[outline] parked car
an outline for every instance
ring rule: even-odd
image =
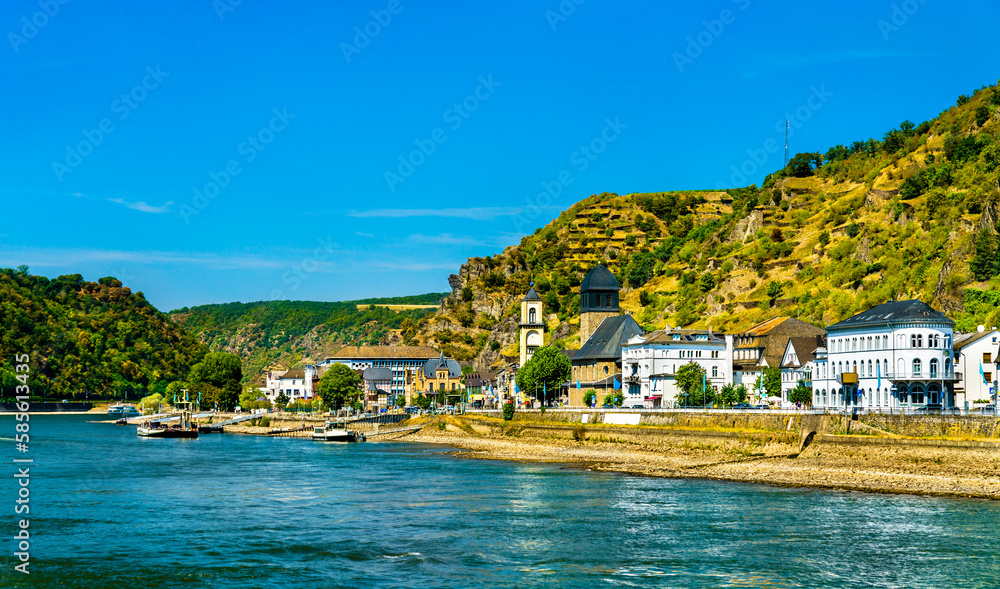
[[[635,409],[645,409],[645,406],[641,404],[635,404],[630,407],[630,408]]]
[[[752,409],[755,407],[754,406],[748,403],[737,403],[732,405],[733,410],[734,409]]]

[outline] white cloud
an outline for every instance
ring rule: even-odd
[[[350,211],[347,216],[362,218],[395,218],[418,217],[435,217],[458,218],[477,220],[492,220],[498,217],[520,214],[523,209],[516,207],[474,207],[469,208],[421,209],[376,209],[361,211]]]
[[[76,192],[73,196],[105,201],[121,205],[127,208],[145,213],[158,214],[169,213],[174,202],[168,201],[162,205],[158,206],[148,204],[144,201],[129,201],[125,198],[101,197],[92,197],[86,194]]]

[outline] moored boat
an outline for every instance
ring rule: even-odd
[[[335,422],[327,421],[323,426],[314,426],[312,435],[312,439],[316,441],[355,442],[364,441],[365,437],[359,432],[347,429],[345,422]]]
[[[197,424],[191,422],[191,413],[189,409],[190,403],[186,402],[179,402],[175,404],[180,407],[175,416],[168,419],[172,422],[176,419],[176,423],[167,423],[163,421],[147,421],[137,427],[137,435],[144,437],[165,438],[198,438],[199,430]]]

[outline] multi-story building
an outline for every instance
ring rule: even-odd
[[[437,358],[440,352],[426,346],[343,346],[325,359],[316,365],[324,368],[334,363],[342,363],[355,370],[362,370],[373,367],[386,368],[392,370],[393,376],[388,392],[394,397],[405,393],[406,372],[422,367],[430,360]]]
[[[883,303],[827,328],[826,354],[817,353],[813,378],[814,405],[819,407],[880,409],[953,408],[955,375],[952,341],[954,322],[918,299]]]
[[[622,348],[622,372],[625,388],[625,406],[642,405],[648,408],[669,407],[684,404],[675,378],[679,368],[692,362],[702,367],[706,373],[706,385],[719,389],[725,385],[733,382],[732,369],[733,336],[706,331],[676,329],[656,331],[632,337]]]
[[[393,378],[393,373],[390,368],[382,367],[370,367],[363,370],[362,379],[364,394],[364,402],[365,408],[375,410],[388,408],[396,402],[394,396],[390,391]]]
[[[812,376],[816,351],[823,348],[824,336],[809,336],[805,337],[789,337],[781,362],[781,399],[783,404],[789,402],[789,394],[800,382],[807,388],[811,390]]]
[[[311,373],[308,379],[304,369],[300,368],[293,368],[283,373],[279,378],[278,394],[284,394],[290,401],[301,400],[310,400],[313,396],[313,391]]]
[[[415,405],[415,399],[421,394],[431,398],[433,403],[444,404],[452,402],[459,403],[464,392],[463,377],[461,367],[456,360],[447,358],[441,353],[439,357],[425,362],[423,366],[417,369],[409,370],[406,374],[406,383],[405,392],[407,405]]]
[[[998,357],[1000,353],[1000,332],[994,327],[989,329],[983,328],[975,333],[963,334],[954,334],[954,348],[956,379],[954,387],[955,395],[955,407],[969,410],[976,401],[996,401],[993,397],[996,393],[998,376],[997,371]]]
[[[762,381],[763,369],[768,368],[780,369],[789,338],[820,337],[824,334],[822,329],[795,318],[787,317],[776,317],[756,325],[742,332],[734,334],[733,363],[734,383],[746,385],[753,397],[761,397],[765,394],[757,384]]]

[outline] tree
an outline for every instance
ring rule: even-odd
[[[275,405],[279,408],[283,408],[286,406],[290,399],[283,391],[275,398]]]
[[[406,402],[405,397],[404,395],[397,395],[396,402],[397,403],[395,403],[397,407],[401,408],[405,407]]]
[[[819,167],[822,163],[822,155],[817,152],[815,153],[799,153],[789,160],[786,170],[792,175],[798,177],[807,177],[813,174],[814,167]]]
[[[720,392],[720,399],[722,403],[731,406],[737,403],[743,403],[747,402],[748,392],[745,385],[741,384],[738,385],[730,383],[723,386]]]
[[[585,406],[591,406],[595,404],[596,400],[596,395],[595,391],[591,390],[584,395],[582,401]]]
[[[998,263],[995,248],[995,241],[991,231],[987,229],[980,232],[979,236],[975,239],[975,252],[973,258],[969,263],[969,267],[975,278],[980,281],[988,280],[999,272]]]
[[[779,367],[766,367],[763,371],[763,388],[767,396],[772,396],[781,397],[781,372]]]
[[[629,284],[633,286],[641,286],[647,282],[653,277],[655,265],[657,260],[651,253],[645,252],[640,252],[631,257],[625,272],[625,277]]]
[[[711,291],[715,287],[717,282],[714,274],[710,272],[705,272],[701,277],[699,283],[700,290],[703,292]]]
[[[241,390],[242,368],[240,359],[236,355],[225,352],[209,352],[202,361],[193,366],[188,379],[193,393],[198,392],[202,393],[202,402],[206,404],[216,403],[224,410],[230,410],[238,401]]]
[[[343,364],[336,363],[329,368],[320,380],[318,385],[319,391],[325,405],[332,408],[338,409],[345,404],[350,404],[357,401],[361,393],[361,379],[354,370]]]
[[[677,386],[686,396],[686,404],[691,405],[705,405],[711,402],[714,391],[707,385],[706,372],[702,366],[694,362],[690,362],[683,365],[678,369],[675,377]]]
[[[812,392],[810,388],[806,387],[802,381],[799,381],[796,387],[789,392],[789,401],[796,403],[800,403],[804,406],[811,405],[813,398]]]
[[[823,231],[819,236],[818,241],[821,246],[825,246],[829,244],[830,239],[830,235],[828,231]]]
[[[604,407],[621,407],[624,401],[624,397],[623,393],[619,390],[607,393],[605,396],[603,402]]]
[[[416,405],[420,407],[421,409],[426,410],[430,408],[431,402],[430,397],[426,396],[421,392],[414,401]]]
[[[503,405],[502,412],[503,419],[510,422],[513,418],[515,411],[515,407],[513,401],[509,401]]]
[[[551,346],[543,346],[534,351],[531,359],[517,372],[516,383],[519,388],[527,393],[540,395],[543,391],[554,395],[562,384],[570,379],[572,371],[570,359],[560,350]]]
[[[768,298],[772,304],[777,299],[783,294],[783,288],[780,282],[774,281],[770,281],[767,287],[766,294]]]

